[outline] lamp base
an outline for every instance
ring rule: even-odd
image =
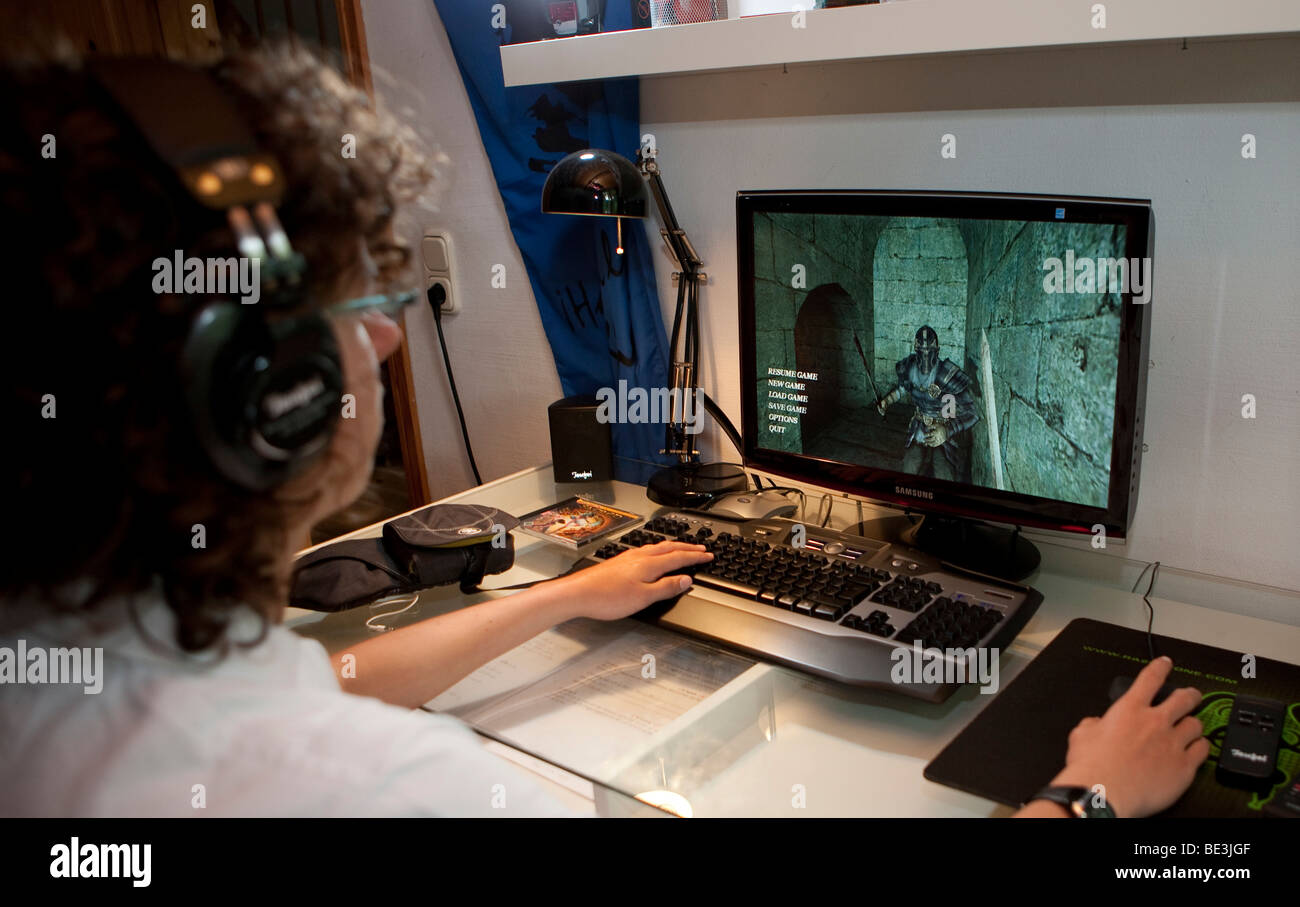
[[[647,485],[647,496],[651,501],[670,507],[699,510],[704,509],[718,497],[726,493],[747,489],[748,481],[743,469],[735,464],[719,463],[703,464],[679,464],[659,470],[652,475]]]

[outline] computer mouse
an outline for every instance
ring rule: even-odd
[[[734,492],[721,496],[709,506],[708,512],[713,515],[743,520],[760,519],[791,516],[796,512],[796,506],[784,493],[769,490],[760,492]]]

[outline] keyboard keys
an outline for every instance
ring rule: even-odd
[[[914,577],[899,576],[879,590],[870,600],[916,613],[929,602],[933,595],[929,587],[936,584],[928,583]]]
[[[850,583],[843,587],[843,593],[851,598],[854,604],[858,603],[875,589],[875,584],[866,585],[854,583]]]
[[[715,556],[713,562],[691,570],[698,584],[774,607],[803,614],[883,638],[944,648],[976,646],[1002,619],[1001,611],[961,597],[945,595],[941,582],[848,561],[816,549],[779,546],[719,526],[717,530],[661,516],[604,545],[591,556],[603,561],[628,548],[652,544],[669,537],[702,544]],[[886,610],[877,607],[865,615],[847,613],[865,600],[917,615],[899,632]]]
[[[702,585],[737,595],[744,598],[755,599],[759,590],[756,586],[735,579],[727,576],[721,576],[711,571],[707,573],[698,573],[695,580]]]
[[[895,628],[890,624],[888,615],[884,611],[876,610],[864,617],[851,614],[843,620],[842,625],[884,638],[892,636],[895,632]]]
[[[787,544],[772,545],[767,539],[786,537],[781,531],[764,534],[763,528],[715,519],[706,528],[703,518],[683,515],[681,519],[661,515],[613,540],[603,540],[589,556],[588,564],[607,560],[629,549],[676,538],[699,544],[714,556],[711,562],[679,571],[694,575],[697,588],[711,588],[730,596],[771,607],[758,609],[770,625],[762,650],[780,658],[805,657],[810,631],[843,640],[857,639],[862,654],[834,669],[851,681],[890,688],[888,654],[895,645],[917,642],[927,648],[966,648],[993,643],[989,636],[1008,623],[1024,603],[1014,593],[996,604],[944,585],[962,581],[932,566],[916,567],[903,557],[897,570],[867,565],[878,551],[854,551],[854,558],[815,544],[797,549]],[[683,608],[686,626],[698,631],[707,625]],[[816,625],[777,613],[777,609],[826,622]]]
[[[942,648],[968,648],[976,646],[1004,617],[996,608],[977,605],[967,601],[954,601],[942,596],[903,629],[897,637],[898,641],[908,644],[919,640],[923,646]]]

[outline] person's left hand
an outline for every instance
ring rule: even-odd
[[[948,439],[948,430],[941,422],[928,429],[925,434],[925,442],[927,446],[934,447],[939,447]]]
[[[691,586],[691,577],[673,572],[689,566],[706,563],[714,557],[703,546],[675,541],[666,541],[625,551],[612,558],[564,579],[576,599],[579,616],[603,620],[613,620],[629,616],[651,604],[680,594]]]

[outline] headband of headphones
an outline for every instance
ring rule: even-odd
[[[232,100],[208,72],[166,60],[119,58],[93,62],[87,69],[137,128],[142,137],[200,206],[225,212],[242,256],[258,262],[262,302],[245,305],[226,297],[197,310],[180,368],[199,440],[221,474],[241,486],[260,491],[274,487],[300,471],[326,447],[338,417],[343,383],[341,366],[332,328],[318,315],[266,318],[264,309],[292,309],[301,305],[306,259],[294,251],[274,211],[285,190],[285,177],[275,157],[260,150]]]
[[[193,199],[207,208],[225,211],[242,255],[259,261],[269,303],[284,305],[294,302],[293,295],[275,291],[297,287],[306,263],[292,248],[273,210],[284,194],[285,180],[277,159],[259,149],[247,125],[226,93],[206,71],[169,61],[146,58],[112,58],[89,63],[90,72],[132,122],[161,161],[172,170]]]

